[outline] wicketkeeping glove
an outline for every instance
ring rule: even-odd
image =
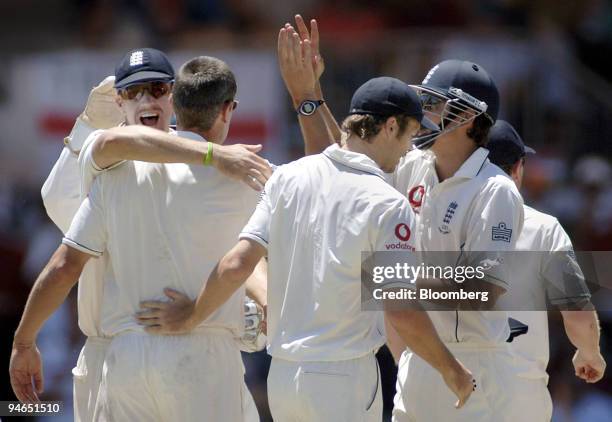
[[[266,344],[266,336],[262,330],[265,323],[263,310],[250,298],[245,298],[244,308],[245,320],[245,331],[243,336],[238,341],[240,350],[251,353],[263,350]]]
[[[117,92],[114,87],[115,76],[108,76],[96,86],[92,90],[89,95],[85,109],[81,115],[82,120],[95,129],[106,129],[117,126],[124,121],[124,117],[116,101]]]
[[[124,116],[116,102],[116,91],[114,87],[115,76],[108,76],[90,91],[85,109],[78,117],[72,130],[69,136],[64,139],[64,144],[70,148],[73,152],[78,154],[85,140],[93,130],[112,128],[119,125],[124,122]]]

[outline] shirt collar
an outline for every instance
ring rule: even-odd
[[[478,175],[478,174],[483,167],[487,159],[489,152],[488,150],[480,146],[461,166],[454,175],[453,177],[473,178]]]
[[[385,173],[380,168],[373,160],[364,154],[358,153],[341,148],[338,144],[333,144],[324,150],[323,154],[332,160],[352,168],[381,177],[383,180],[387,180]]]
[[[205,139],[200,135],[196,133],[189,131],[185,131],[177,130],[176,133],[177,136],[190,139],[192,140],[201,141],[205,141]]]

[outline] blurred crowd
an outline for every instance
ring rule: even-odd
[[[527,158],[523,193],[526,203],[559,219],[579,251],[612,251],[612,75],[605,66],[612,50],[612,4],[605,0],[558,1],[548,0],[473,0],[467,1],[433,0],[426,3],[412,0],[347,1],[295,0],[272,2],[261,0],[52,0],[41,2],[31,0],[4,0],[0,6],[0,44],[8,56],[59,48],[122,48],[148,45],[165,49],[254,49],[275,50],[277,29],[298,11],[307,17],[317,17],[322,33],[322,50],[327,66],[322,82],[326,97],[337,118],[343,117],[351,92],[367,78],[380,74],[389,74],[418,83],[432,63],[444,58],[468,58],[483,65],[496,78],[502,94],[502,118],[511,121],[537,154]],[[2,273],[0,285],[0,362],[8,366],[12,334],[34,279],[59,243],[61,234],[46,217],[40,198],[40,185],[25,185],[0,170],[0,266]],[[551,313],[551,336],[550,387],[555,407],[554,422],[605,421],[612,415],[612,381],[608,375],[601,383],[588,386],[575,378],[571,364],[573,348],[566,339],[559,315]],[[71,406],[71,372],[83,340],[75,323],[75,293],[46,325],[39,345],[44,357],[47,399],[61,399]],[[246,357],[247,379],[265,417],[265,382],[268,360],[264,353]],[[293,114],[288,112],[283,147],[296,159],[303,152],[300,134]],[[385,350],[380,352],[387,408],[392,405],[394,366]],[[609,363],[612,359],[612,313],[602,313],[602,349]],[[0,400],[14,399],[7,380],[0,382]],[[277,99],[291,107],[287,97]],[[0,81],[0,102],[4,91]]]

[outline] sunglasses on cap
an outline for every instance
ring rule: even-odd
[[[148,92],[153,98],[158,99],[168,94],[171,90],[172,84],[168,82],[154,81],[129,86],[118,90],[118,94],[125,100],[139,100],[143,96],[145,92]]]

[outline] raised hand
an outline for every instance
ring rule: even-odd
[[[305,99],[314,99],[315,87],[317,81],[312,60],[312,45],[310,39],[301,40],[299,34],[289,25],[280,29],[278,37],[278,57],[281,74],[289,92],[296,106]]]
[[[302,42],[308,40],[311,42],[312,49],[311,50],[311,60],[317,81],[319,80],[324,71],[325,67],[323,58],[320,53],[319,44],[319,34],[317,21],[315,19],[311,19],[310,23],[311,27],[310,32],[300,14],[295,15],[296,26]],[[305,53],[303,57],[307,57]],[[285,25],[286,29],[288,24]]]
[[[117,126],[124,121],[124,117],[116,101],[117,92],[114,87],[115,76],[108,76],[96,86],[90,92],[85,109],[80,117],[93,128],[98,129],[106,129]]]

